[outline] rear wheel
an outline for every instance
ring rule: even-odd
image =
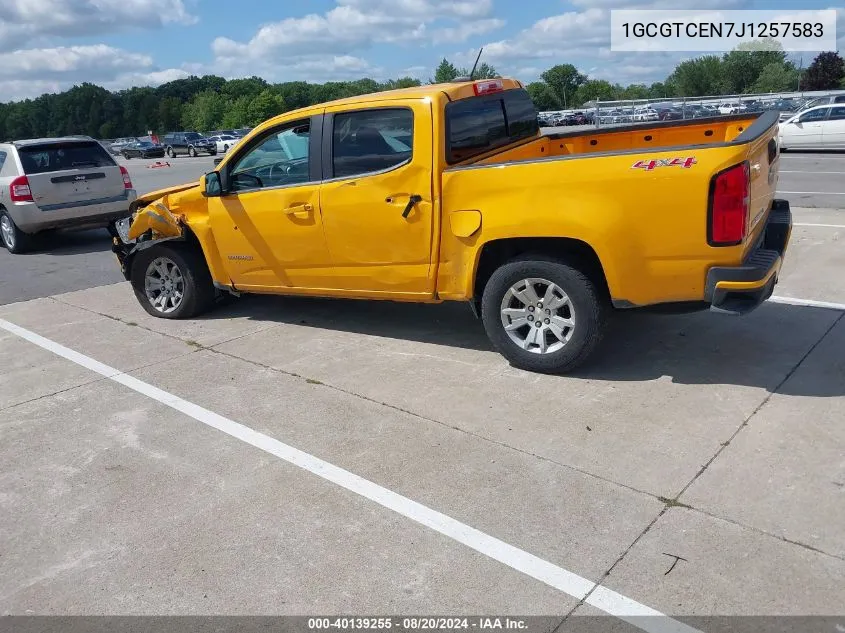
[[[188,152],[189,156],[192,157],[196,157],[197,155],[196,149],[192,146],[190,146]]]
[[[504,265],[494,272],[484,290],[482,301],[482,319],[489,338],[498,351],[516,367],[542,373],[561,373],[573,370],[587,359],[601,339],[606,321],[607,306],[598,289],[591,279],[578,269],[559,261],[533,260],[518,260]]]
[[[174,158],[174,153],[172,147],[168,147],[166,150],[166,153],[169,158]]]
[[[216,293],[205,261],[200,252],[189,247],[163,244],[139,251],[132,264],[131,282],[137,299],[148,313],[157,317],[171,319],[191,318],[208,310],[214,305]]]
[[[10,253],[17,254],[24,252],[30,248],[31,244],[31,236],[25,233],[18,228],[6,210],[0,207],[0,239],[5,247]]]

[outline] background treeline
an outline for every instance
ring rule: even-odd
[[[381,82],[371,79],[313,84],[300,81],[271,84],[258,77],[229,80],[216,76],[209,75],[173,81],[154,88],[144,87],[112,92],[93,84],[85,83],[58,94],[47,94],[20,102],[0,104],[0,140],[34,137],[85,134],[100,138],[141,135],[151,130],[157,133],[184,130],[204,131],[252,126],[285,111],[335,99],[395,88],[421,85],[419,80],[407,77]],[[820,90],[844,87],[845,65],[838,53],[822,53],[802,72],[780,51],[749,51],[736,50],[721,56],[705,56],[683,62],[662,82],[625,86],[587,77],[570,64],[560,64],[546,70],[539,81],[528,84],[527,88],[539,110],[555,110],[576,107],[594,99],[607,100],[772,92],[795,90]],[[450,81],[469,72],[443,58],[430,82]],[[496,69],[482,63],[475,75],[479,77],[496,77]]]

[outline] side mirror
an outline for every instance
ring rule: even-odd
[[[222,194],[222,190],[219,172],[212,171],[200,177],[200,189],[205,197],[218,197]]]

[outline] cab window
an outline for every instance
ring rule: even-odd
[[[333,178],[348,177],[386,170],[397,166],[410,160],[412,156],[413,138],[413,111],[405,108],[384,108],[336,114],[333,118],[332,159]]]
[[[230,188],[233,192],[249,190],[293,185],[309,182],[309,160],[310,120],[304,120],[275,129],[261,139],[258,144],[237,159],[229,172]]]
[[[845,120],[845,107],[833,107],[827,120]]]
[[[803,114],[799,117],[799,121],[803,123],[805,122],[820,121],[825,119],[828,112],[829,108],[821,108],[816,110],[812,110]]]

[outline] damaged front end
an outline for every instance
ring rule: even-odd
[[[129,208],[130,216],[113,222],[108,228],[112,237],[112,249],[118,260],[125,279],[129,280],[131,275],[131,261],[136,253],[155,244],[167,241],[185,241],[187,232],[185,216],[172,213],[167,205],[169,195],[187,189],[187,186],[150,194],[135,201]]]

